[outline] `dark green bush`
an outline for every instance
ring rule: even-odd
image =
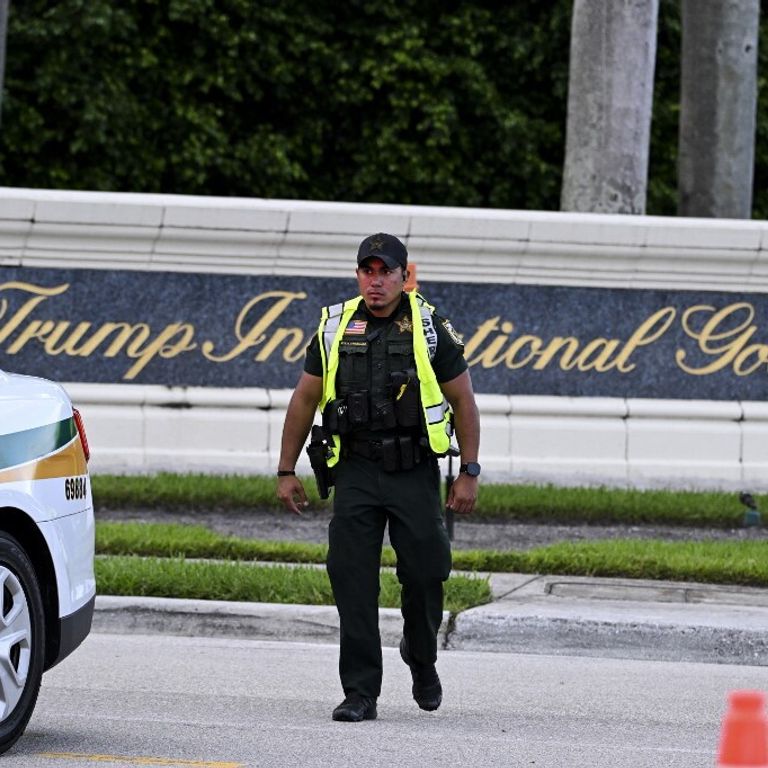
[[[0,183],[11,186],[538,209],[558,209],[564,143],[571,0],[531,0],[525,3],[458,2],[286,0],[258,4],[247,0],[25,0],[11,3],[0,147]],[[675,213],[675,166],[679,88],[679,12],[677,0],[662,0],[648,212]],[[765,108],[766,75],[760,77],[755,216],[768,215],[768,115]],[[761,65],[768,64],[768,45],[760,45]]]

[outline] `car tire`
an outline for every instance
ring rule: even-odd
[[[34,568],[21,545],[9,534],[0,531],[0,586],[2,590],[0,601],[0,754],[6,751],[17,741],[24,731],[35,707],[43,673],[45,620],[39,584]]]

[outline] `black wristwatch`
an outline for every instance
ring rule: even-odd
[[[471,477],[479,477],[481,470],[481,465],[476,462],[468,462],[460,465],[459,472],[464,473]]]

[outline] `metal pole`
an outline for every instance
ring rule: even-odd
[[[447,533],[450,541],[453,541],[454,535],[454,514],[452,509],[450,509],[446,506],[445,512]],[[452,472],[452,463],[453,457],[450,453],[448,456],[448,471],[445,479],[446,497],[446,502],[449,497],[454,478]]]

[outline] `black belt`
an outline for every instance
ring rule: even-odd
[[[352,454],[381,463],[381,468],[387,471],[408,470],[420,462],[427,455],[420,445],[420,440],[410,435],[389,435],[380,439],[348,439],[343,441],[343,449],[347,455]]]
[[[344,442],[347,452],[372,460],[377,460],[381,458],[382,452],[382,442],[379,440],[350,440]]]

